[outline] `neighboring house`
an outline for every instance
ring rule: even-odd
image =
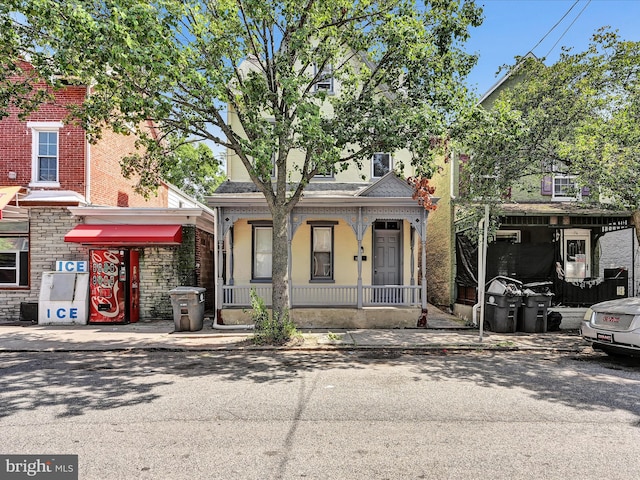
[[[426,252],[426,228],[428,212],[412,198],[413,188],[394,171],[397,164],[410,165],[408,151],[376,153],[359,169],[354,166],[348,170],[331,175],[314,177],[289,217],[289,292],[291,317],[298,326],[343,328],[404,327],[426,326],[426,275],[417,268],[421,262],[419,252]],[[217,269],[216,309],[218,322],[226,324],[250,324],[250,293],[252,289],[269,305],[271,301],[272,230],[270,213],[264,197],[253,183],[240,159],[230,150],[227,156],[227,179],[207,201],[208,205],[216,209]],[[317,87],[340,95],[340,84],[328,74]],[[229,115],[233,127],[240,131],[236,115],[231,111]],[[292,154],[291,165],[301,159]],[[404,176],[413,173],[405,168]]]
[[[25,120],[19,119],[15,111],[0,121],[0,304],[0,320],[34,319],[43,272],[54,271],[56,261],[90,261],[90,249],[108,249],[139,254],[139,300],[135,306],[138,313],[125,321],[140,318],[172,318],[172,308],[168,291],[179,285],[213,285],[213,211],[166,183],[159,187],[156,195],[146,199],[134,191],[135,180],[122,177],[119,161],[123,156],[134,151],[135,138],[105,131],[98,143],[90,145],[82,128],[65,122],[69,105],[80,104],[89,92],[82,86],[69,86],[55,92],[55,101],[43,105]],[[213,289],[208,288],[207,305],[213,308]]]
[[[600,301],[629,296],[629,287],[635,284],[632,258],[615,258],[611,249],[616,250],[617,246],[600,242],[606,234],[632,228],[628,212],[614,211],[602,205],[587,205],[583,200],[592,193],[585,189],[578,193],[572,175],[560,166],[541,166],[539,177],[524,182],[511,190],[501,208],[500,227],[494,238],[490,239],[487,251],[487,282],[498,275],[514,278],[526,284],[536,284],[534,288],[548,288],[554,295],[554,304],[569,306],[587,306]],[[427,277],[430,287],[429,301],[437,305],[450,308],[463,317],[471,318],[471,307],[477,303],[477,278],[478,251],[477,244],[460,231],[456,220],[455,198],[468,193],[465,188],[460,188],[464,162],[469,161],[468,156],[457,154],[450,157],[441,174],[432,180],[437,187],[436,194],[441,197],[438,210],[431,215],[428,232],[429,238],[447,239],[430,245],[427,251]],[[499,92],[515,80],[507,74],[481,98],[480,103],[489,108]],[[633,239],[628,245],[633,249]]]

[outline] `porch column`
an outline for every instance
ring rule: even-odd
[[[363,306],[363,295],[362,272],[362,239],[363,235],[362,214],[362,207],[359,207],[358,211],[357,236],[357,250],[358,254],[357,267],[358,272],[357,283],[357,308],[362,310]]]
[[[234,228],[232,225],[229,230],[229,285],[232,286],[234,285],[234,232]]]
[[[222,274],[223,270],[223,263],[224,259],[223,254],[224,241],[223,234],[223,230],[221,222],[222,214],[222,209],[217,206],[216,211],[215,229],[216,233],[214,258],[216,259],[214,269],[216,279],[215,298],[216,316],[220,317],[223,304],[223,278]]]
[[[415,261],[414,257],[415,247],[415,230],[411,224],[410,227],[410,283],[411,287],[415,285]],[[415,294],[414,290],[412,289],[411,301],[412,305],[415,300],[414,294]]]

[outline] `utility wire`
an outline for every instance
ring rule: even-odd
[[[562,21],[571,11],[579,2],[581,0],[576,0],[572,6],[569,9],[562,17],[538,42],[533,48],[528,51],[532,52],[537,48],[545,39]]]
[[[547,53],[545,56],[545,58],[549,56],[549,55],[557,45],[564,36],[577,20],[588,6],[591,2],[591,0],[588,0],[584,7],[582,9],[574,19],[569,25],[558,39]]]

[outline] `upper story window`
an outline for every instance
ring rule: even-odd
[[[43,186],[59,187],[59,131],[64,125],[60,122],[28,122],[26,126],[32,130],[32,176],[30,185]]]
[[[319,78],[315,85],[315,91],[325,91],[329,93],[334,93],[334,84],[333,69],[332,65],[326,65],[320,73]],[[318,66],[314,64],[314,75],[318,75]]]
[[[575,181],[575,176],[569,175],[561,175],[555,174],[552,179],[553,184],[552,187],[552,200],[557,201],[575,201],[580,199],[580,191]]]
[[[390,153],[374,153],[372,159],[372,178],[378,178],[383,176],[393,169],[393,164],[392,157]]]

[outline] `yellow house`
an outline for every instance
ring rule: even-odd
[[[412,198],[414,190],[405,179],[413,174],[410,151],[401,150],[393,152],[378,152],[360,164],[323,175],[316,174],[306,186],[303,194],[289,215],[288,224],[289,262],[288,266],[289,310],[291,319],[300,327],[379,328],[426,326],[427,300],[426,273],[418,267],[425,264],[427,210]],[[216,322],[228,325],[250,324],[250,293],[253,288],[268,306],[271,300],[272,232],[271,216],[265,198],[251,179],[243,162],[233,150],[227,150],[227,179],[208,200],[208,205],[216,210]],[[296,185],[300,182],[299,166],[305,161],[305,151],[294,150],[287,158],[287,186]],[[340,95],[340,85],[330,68],[325,76],[324,70],[314,87],[331,97]],[[244,131],[239,117],[230,105],[227,122],[236,133]],[[248,58],[244,65],[244,72],[258,71],[255,59]],[[330,99],[319,105],[326,116],[333,115]],[[278,181],[275,166],[271,172],[273,184]]]
[[[418,252],[425,252],[428,212],[412,198],[413,188],[392,171],[394,155],[378,154],[372,161],[369,182],[355,181],[353,174],[336,174],[334,178],[323,178],[312,181],[289,217],[289,282],[290,314],[295,323],[302,327],[379,328],[426,326],[427,288],[424,271],[420,273],[417,266],[425,260],[418,257]],[[269,304],[271,296],[271,228],[270,214],[265,199],[252,182],[229,179],[209,199],[209,204],[215,208],[217,221],[217,270],[216,308],[219,324],[248,324],[251,288]]]

